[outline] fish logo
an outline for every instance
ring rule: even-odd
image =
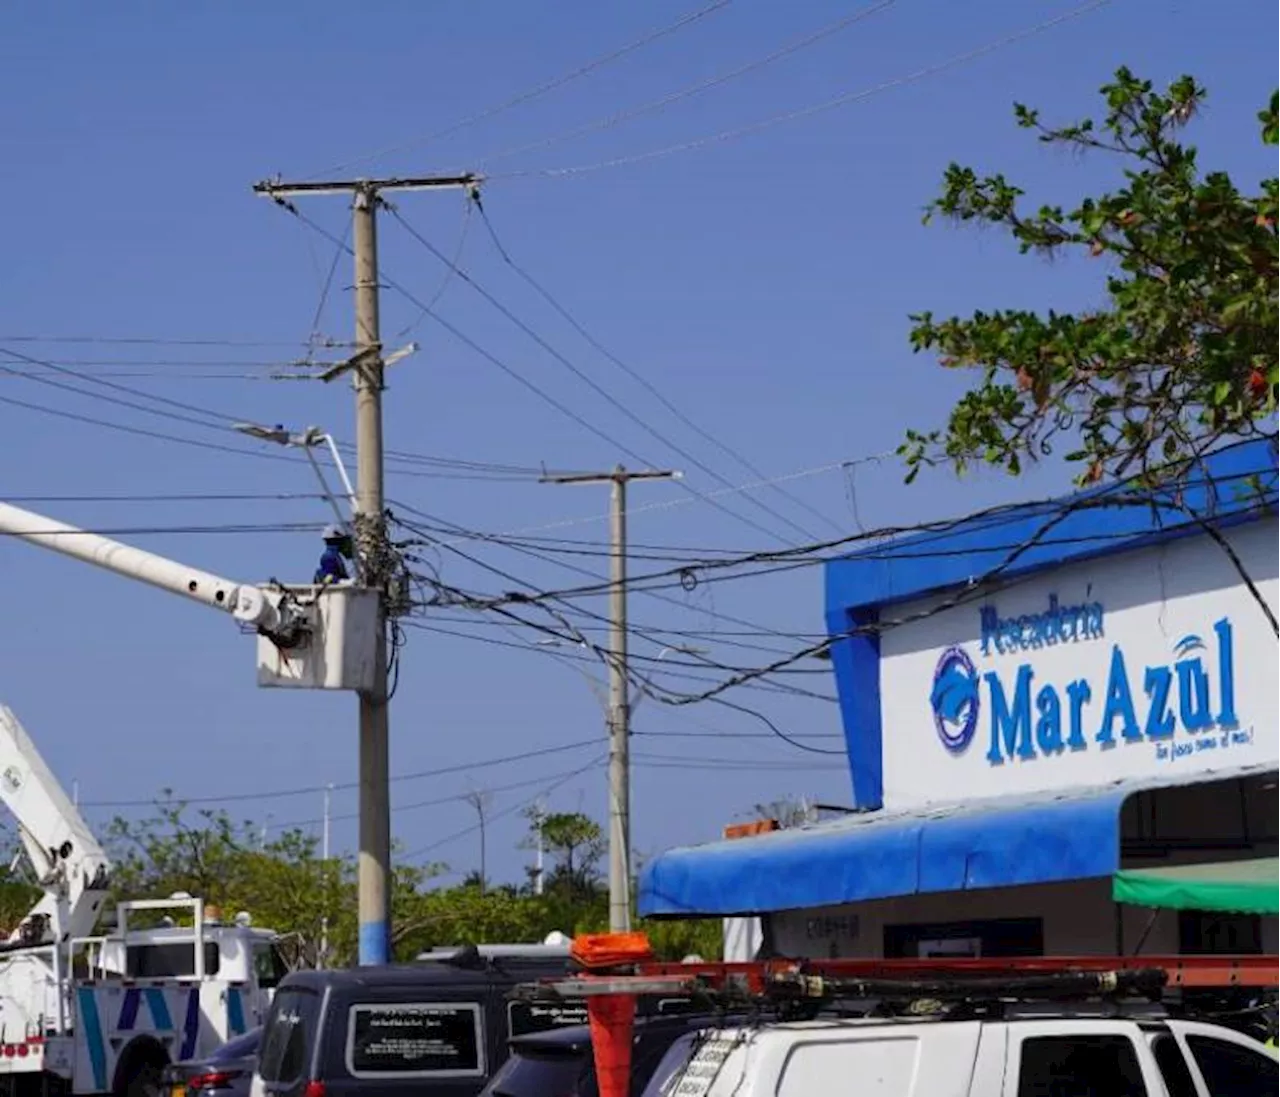
[[[944,747],[952,754],[964,753],[976,733],[980,709],[978,672],[973,662],[962,648],[952,646],[943,653],[935,670],[930,698],[936,731]]]

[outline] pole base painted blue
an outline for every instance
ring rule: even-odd
[[[358,961],[360,966],[382,965],[389,962],[389,924],[385,921],[363,923],[359,926],[358,945]]]

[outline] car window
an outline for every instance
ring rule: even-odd
[[[1280,1068],[1275,1060],[1251,1049],[1231,1042],[1201,1035],[1188,1035],[1187,1042],[1211,1097],[1275,1097],[1280,1080]]]
[[[583,1058],[577,1055],[530,1055],[514,1053],[507,1061],[485,1090],[484,1097],[580,1097],[583,1093],[582,1085],[586,1064]]]
[[[1062,1036],[1030,1037],[1022,1042],[1018,1081],[1018,1097],[1147,1097],[1135,1045],[1124,1035],[1074,1035]]]
[[[346,1049],[347,1072],[357,1078],[431,1077],[440,1078],[482,1077],[487,1073],[481,1031],[481,1005],[471,1002],[433,1003],[401,1003],[355,1004],[349,1009]]]
[[[252,1056],[256,1054],[261,1043],[262,1029],[256,1028],[247,1033],[229,1040],[214,1051],[210,1056],[210,1061],[224,1061]]]
[[[1151,1044],[1154,1056],[1170,1097],[1199,1097],[1184,1054],[1176,1039],[1170,1033],[1161,1033],[1155,1037]]]
[[[316,993],[308,989],[289,987],[277,991],[265,1030],[259,1055],[258,1074],[264,1081],[276,1083],[292,1083],[301,1079],[309,1064],[310,1034],[314,1033],[319,1015],[320,1001]]]

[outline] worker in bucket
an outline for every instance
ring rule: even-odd
[[[322,534],[325,546],[313,579],[314,585],[328,585],[347,581],[350,577],[344,560],[352,557],[351,540],[349,534],[338,525],[330,525],[325,528]]]

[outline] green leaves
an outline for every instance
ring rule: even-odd
[[[281,949],[293,966],[315,967],[327,922],[330,967],[354,963],[357,952],[357,904],[355,862],[350,855],[320,859],[317,839],[297,829],[267,837],[253,824],[235,822],[223,812],[200,811],[193,816],[166,791],[153,816],[139,821],[118,819],[109,826],[106,841],[115,865],[114,898],[155,898],[183,890],[221,908],[226,916],[247,909],[257,924],[285,934]],[[543,816],[543,841],[551,865],[543,896],[533,895],[531,886],[491,885],[483,891],[474,883],[439,887],[446,865],[407,863],[393,850],[392,944],[395,957],[405,961],[438,944],[538,942],[554,930],[571,934],[608,928],[608,905],[598,866],[606,847],[599,823],[576,812]],[[645,924],[659,956],[678,960],[691,951],[709,958],[720,956],[720,922]],[[12,928],[34,903],[39,891],[20,880],[0,879],[0,923]]]
[[[1277,179],[1266,179],[1257,195],[1242,195],[1224,172],[1198,173],[1194,149],[1180,144],[1177,132],[1197,114],[1206,94],[1190,75],[1178,78],[1162,93],[1124,67],[1100,90],[1108,110],[1099,125],[1090,119],[1054,129],[1043,125],[1039,111],[1015,104],[1017,125],[1038,131],[1039,140],[1116,157],[1121,168],[1117,190],[1083,199],[1071,210],[1045,204],[1032,214],[1019,208],[1024,193],[1000,174],[982,177],[955,162],[945,170],[941,195],[928,209],[959,222],[977,220],[1003,228],[1022,251],[1051,255],[1076,248],[1101,264],[1108,303],[1085,314],[1041,314],[1026,310],[983,312],[938,321],[926,310],[910,317],[912,350],[934,352],[941,366],[977,370],[977,385],[959,401],[942,430],[908,431],[901,447],[911,481],[925,465],[948,463],[961,470],[976,460],[1017,475],[1028,461],[1047,456],[1063,434],[1072,442],[1066,459],[1081,466],[1078,482],[1144,473],[1151,464],[1191,457],[1223,438],[1252,434],[1275,415],[1277,404]],[[1264,143],[1277,144],[1277,94],[1259,115]]]
[[[1278,98],[1277,93],[1273,92],[1269,105],[1257,115],[1262,128],[1262,141],[1269,146],[1276,146],[1280,141],[1280,133],[1277,122],[1278,108]]]

